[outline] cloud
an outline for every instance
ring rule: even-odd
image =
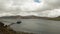
[[[60,0],[40,0],[40,3],[36,3],[36,2],[34,2],[34,0],[0,0],[1,2],[0,2],[0,12],[3,14],[3,13],[9,12],[10,14],[12,13],[16,15],[23,15],[24,14],[24,16],[27,16],[28,14],[28,12],[31,13],[29,15],[35,15],[35,16],[38,16],[39,15],[40,17],[48,17],[49,16],[49,17],[57,17],[60,16],[60,14],[56,13],[56,11],[59,12],[58,10],[60,10]],[[54,12],[54,14],[52,12]],[[55,16],[56,14],[57,16]],[[58,9],[58,10],[55,9]],[[49,13],[46,13],[49,12]],[[46,14],[48,14],[46,15]],[[55,11],[56,10],[56,11]],[[39,12],[39,13],[38,13]],[[57,15],[58,14],[58,15]]]
[[[42,2],[40,3],[42,3],[39,8],[40,8],[39,11],[49,10],[54,9],[60,8],[60,0],[42,0]]]

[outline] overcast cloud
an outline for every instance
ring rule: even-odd
[[[39,3],[35,2],[33,1],[35,0],[0,0],[0,14],[1,12],[0,17],[3,16],[5,16],[18,15],[25,16],[29,15],[33,15],[43,17],[56,17],[60,16],[59,12],[60,14],[60,0],[39,0]],[[7,14],[8,14],[9,15],[7,15]]]

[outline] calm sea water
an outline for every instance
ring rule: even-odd
[[[9,24],[13,22],[13,23],[17,23],[15,22],[19,20],[23,22],[20,24],[15,24],[10,27],[16,31],[21,31],[30,32],[41,33],[46,34],[44,33],[49,34],[56,33],[54,34],[58,33],[59,34],[60,30],[60,21],[55,21],[49,20],[37,19],[1,19],[1,21],[5,21],[7,22],[3,22],[8,25]]]

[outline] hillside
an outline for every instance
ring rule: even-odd
[[[34,15],[30,16],[8,16],[0,17],[0,19],[12,18],[17,19],[15,18],[24,19],[41,19],[52,20],[60,21],[60,16],[55,18],[43,17],[32,16]]]

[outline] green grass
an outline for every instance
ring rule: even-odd
[[[48,18],[48,20],[51,20],[60,21],[60,18]]]

